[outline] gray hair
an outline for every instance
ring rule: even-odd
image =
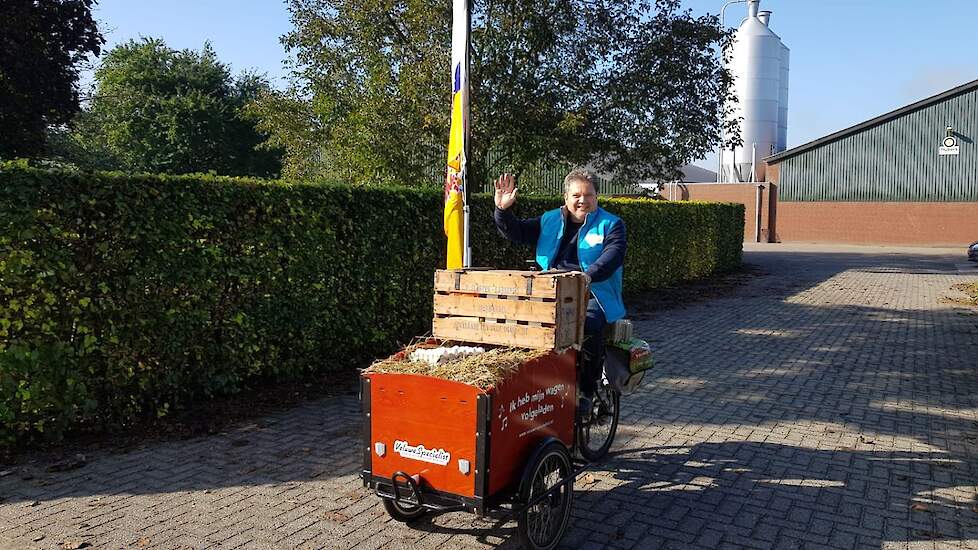
[[[573,182],[585,182],[591,184],[596,194],[599,192],[598,185],[598,178],[592,171],[581,168],[575,168],[568,173],[563,182],[563,189],[565,194],[568,193],[570,186]]]

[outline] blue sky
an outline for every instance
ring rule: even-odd
[[[978,78],[978,0],[761,0],[761,8],[773,11],[769,25],[790,50],[788,147],[796,146]],[[696,12],[718,12],[723,3],[712,0],[685,0],[683,4]],[[727,7],[725,20],[728,26],[737,26],[746,13],[745,3]],[[708,167],[715,170],[715,160]]]
[[[978,78],[978,0],[761,0],[761,9],[772,10],[771,27],[791,50],[789,97],[788,147],[799,145],[971,80]],[[224,0],[170,0],[166,3],[128,0],[100,0],[94,11],[107,40],[107,47],[141,36],[162,37],[172,48],[199,48],[209,39],[221,60],[231,65],[233,72],[250,69],[265,73],[281,86],[286,73],[282,63],[285,53],[278,39],[292,28],[285,2],[270,0],[247,2]],[[719,12],[722,0],[683,0],[683,5],[697,14]],[[745,3],[731,5],[726,11],[726,25],[735,27],[746,13]],[[715,155],[697,163],[715,170]]]
[[[278,39],[292,28],[288,11],[284,2],[277,0],[262,0],[247,2],[224,0],[170,0],[166,2],[139,0],[98,0],[93,13],[106,39],[105,49],[143,36],[164,39],[168,46],[177,49],[200,49],[209,40],[222,62],[229,64],[235,73],[251,68],[266,74],[275,81],[286,75],[282,62],[286,54]]]

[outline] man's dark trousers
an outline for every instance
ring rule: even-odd
[[[586,395],[593,396],[601,376],[604,352],[604,329],[607,323],[604,313],[597,301],[592,296],[588,302],[584,330],[584,341],[582,345],[583,358],[580,379],[581,391]]]

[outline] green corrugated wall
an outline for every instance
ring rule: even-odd
[[[978,88],[967,92],[780,161],[779,201],[964,202],[978,201]],[[945,126],[953,126],[961,152],[955,156],[938,156],[938,149],[945,134]]]

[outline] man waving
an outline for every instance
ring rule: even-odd
[[[585,321],[583,351],[584,357],[580,386],[582,396],[580,407],[586,414],[590,412],[592,400],[600,377],[604,351],[604,328],[606,324],[624,318],[625,312],[622,296],[622,270],[627,246],[624,222],[616,216],[597,206],[596,177],[588,170],[574,169],[564,179],[564,205],[535,218],[519,219],[511,211],[517,196],[514,175],[502,174],[495,183],[495,202],[494,221],[501,234],[510,241],[536,247],[536,261],[543,270],[553,269],[584,272],[590,282],[590,293]]]

